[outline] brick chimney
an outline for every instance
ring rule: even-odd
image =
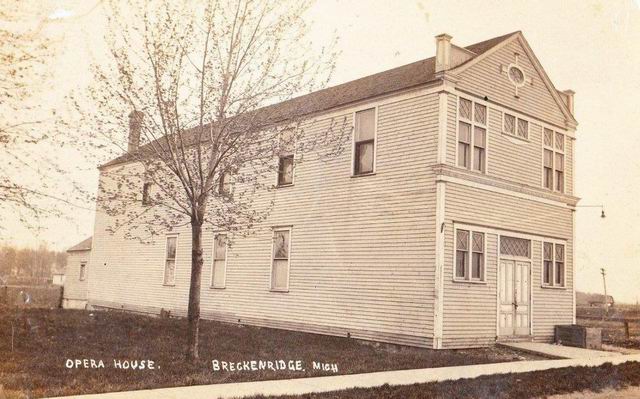
[[[436,51],[435,72],[438,73],[447,70],[451,68],[451,42],[452,36],[445,33],[435,36],[436,42]]]
[[[575,115],[574,110],[574,98],[575,92],[572,90],[565,90],[561,93],[564,94],[565,100],[565,102],[568,108],[572,115]]]
[[[140,111],[133,110],[129,115],[129,129],[128,148],[128,152],[135,152],[138,148],[140,143],[140,139],[143,117],[144,119],[144,113]]]

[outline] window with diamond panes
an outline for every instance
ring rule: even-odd
[[[564,192],[565,180],[564,182],[565,164],[565,156],[564,152],[565,146],[565,138],[564,134],[545,128],[543,134],[543,142],[544,146],[543,151],[543,187],[558,192]]]
[[[530,258],[530,240],[512,237],[503,236],[500,240],[500,254],[503,255]]]
[[[556,243],[543,242],[543,279],[542,283],[544,286],[565,288],[565,245]]]
[[[457,164],[461,167],[484,173],[486,166],[486,134],[487,112],[486,106],[479,104],[467,99],[459,98],[458,127],[458,146],[457,155],[458,159]]]
[[[503,113],[503,132],[509,135],[520,138],[524,139],[528,139],[529,133],[529,122],[526,120],[507,113]]]
[[[456,247],[455,266],[455,280],[469,280],[484,281],[484,276],[485,260],[484,256],[485,250],[485,237],[484,233],[478,232],[474,232],[467,230],[460,229],[456,231],[456,238],[455,243]]]

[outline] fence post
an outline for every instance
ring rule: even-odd
[[[629,321],[627,320],[624,321],[625,335],[627,340],[631,339],[630,338],[630,332]]]

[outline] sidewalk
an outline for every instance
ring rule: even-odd
[[[615,365],[630,361],[640,362],[640,354],[632,355],[616,355],[604,357],[594,357],[579,359],[567,359],[512,362],[435,368],[391,371],[373,373],[279,380],[181,387],[87,395],[72,396],[76,398],[93,399],[140,399],[144,398],[171,399],[202,399],[248,397],[260,394],[267,396],[272,395],[298,395],[355,388],[374,388],[385,384],[394,385],[406,385],[476,377],[484,375],[518,373],[575,366],[598,366],[608,362]]]
[[[515,342],[511,343],[501,343],[500,345],[527,352],[536,354],[540,354],[551,358],[568,359],[584,359],[615,356],[621,354],[611,351],[605,351],[581,348],[554,344],[533,342]]]

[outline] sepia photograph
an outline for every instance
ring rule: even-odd
[[[339,399],[519,399],[640,398],[640,77],[640,0],[449,0],[0,0],[0,399],[69,398],[102,399]]]

